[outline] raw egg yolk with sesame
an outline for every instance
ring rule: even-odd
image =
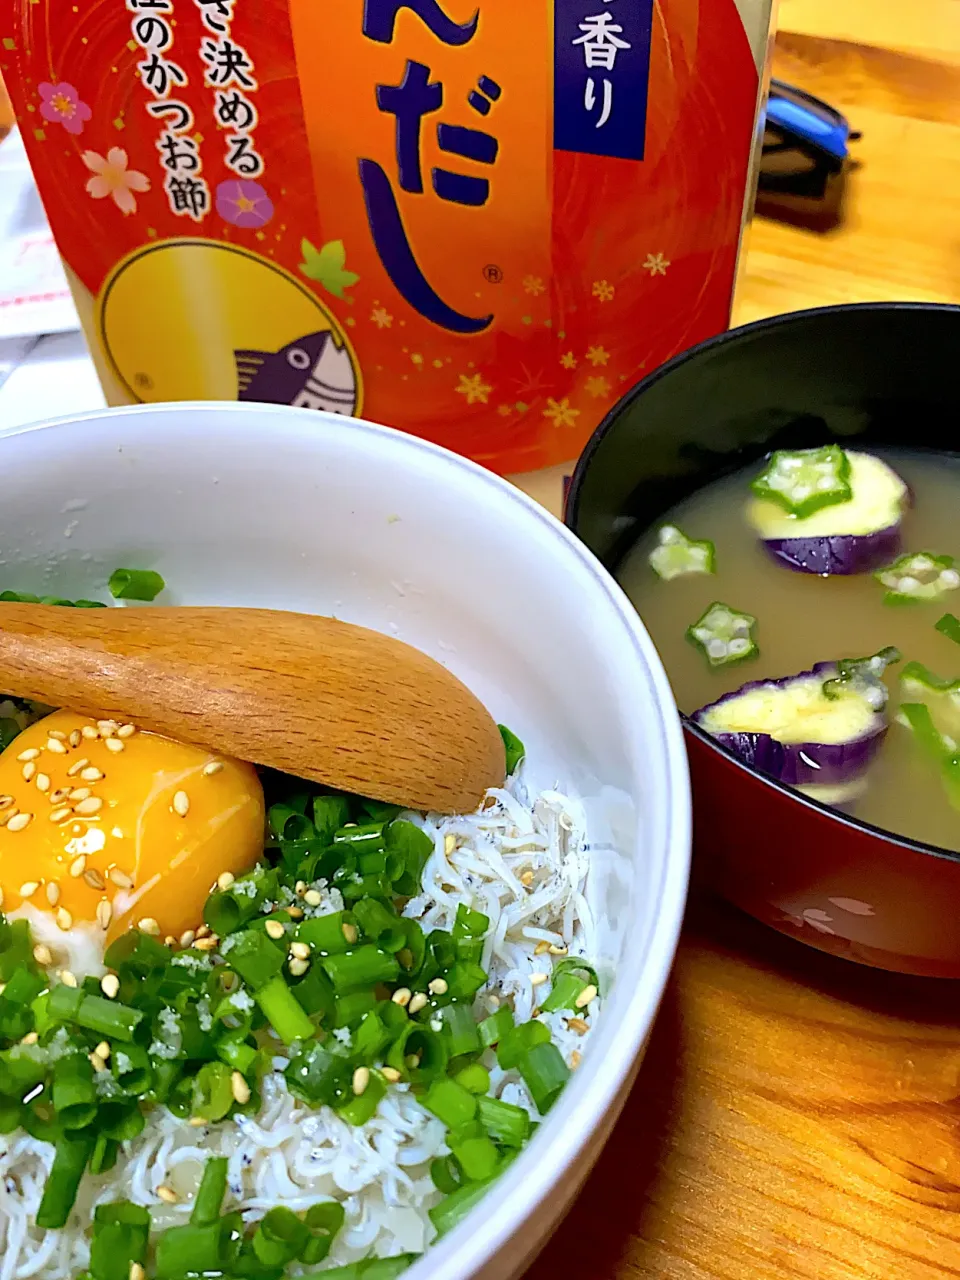
[[[61,931],[69,932],[75,924],[96,927],[106,943],[132,926],[173,938],[201,923],[204,901],[221,874],[247,872],[263,854],[264,802],[261,784],[253,766],[123,724],[60,710],[24,730],[0,755],[0,882],[3,910],[9,913],[25,904],[49,914]]]

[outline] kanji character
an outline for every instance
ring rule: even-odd
[[[215,95],[215,105],[214,110],[216,118],[221,124],[230,126],[239,131],[251,130],[257,124],[258,116],[255,106],[237,90],[230,92],[218,90]]]
[[[176,63],[160,57],[154,49],[150,58],[137,65],[143,81],[150,89],[156,98],[166,98],[172,82],[182,86],[187,84],[187,75]]]
[[[603,103],[600,117],[597,121],[595,127],[599,128],[606,124],[611,114],[613,98],[613,84],[609,77],[603,77]],[[592,112],[596,102],[594,77],[590,76],[587,81],[585,91],[584,103],[586,110]]]
[[[190,177],[178,177],[171,174],[166,179],[165,186],[172,211],[179,215],[185,214],[200,222],[209,208],[210,202],[209,188],[204,180]]]
[[[423,190],[420,156],[421,123],[423,116],[439,109],[443,100],[443,89],[439,82],[430,83],[430,69],[423,64],[408,59],[402,83],[398,86],[378,85],[376,89],[377,104],[380,110],[396,117],[396,150],[398,161],[400,187],[407,191],[420,194]]]
[[[397,16],[401,10],[408,9],[419,17],[437,39],[446,45],[455,47],[467,44],[476,33],[479,19],[479,9],[467,23],[457,24],[444,12],[437,0],[364,0],[363,35],[380,43],[389,43],[393,40]]]
[[[586,17],[578,28],[586,34],[572,41],[572,45],[583,45],[586,67],[591,68],[597,67],[609,70],[613,70],[617,54],[620,50],[632,48],[630,43],[619,38],[624,28],[616,22],[614,16],[610,11]]]
[[[161,162],[166,168],[178,173],[183,172],[189,173],[199,171],[201,163],[198,153],[198,146],[194,138],[178,137],[168,130],[161,135],[156,144],[158,150],[161,154]]]
[[[426,279],[412,251],[389,178],[381,166],[370,159],[360,159],[359,171],[371,233],[376,251],[393,285],[409,304],[430,321],[453,332],[464,334],[480,333],[492,324],[493,316],[471,317],[458,312],[441,299]]]
[[[134,37],[139,44],[145,49],[151,49],[162,50],[169,46],[173,37],[169,26],[164,19],[153,16],[135,18],[131,24]]]
[[[162,100],[147,104],[147,111],[156,118],[166,119],[171,116],[177,116],[177,123],[167,123],[167,129],[174,134],[192,130],[194,123],[194,116],[191,108],[186,104],[177,100]]]
[[[253,72],[253,64],[245,50],[225,37],[219,41],[208,39],[204,40],[201,50],[201,57],[207,63],[208,69],[205,76],[206,83],[210,86],[229,87],[233,85],[248,89],[257,89],[257,82],[247,72]]]
[[[207,28],[219,35],[228,35],[233,16],[233,6],[234,0],[194,0],[201,12],[202,20]]]
[[[265,162],[255,149],[251,138],[247,134],[230,135],[227,140],[230,149],[225,160],[226,165],[234,171],[244,177],[254,177],[263,172]]]

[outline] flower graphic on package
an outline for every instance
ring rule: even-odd
[[[80,99],[76,88],[65,81],[54,85],[45,81],[37,86],[41,100],[40,115],[49,123],[60,123],[70,134],[77,135],[83,132],[84,124],[91,119],[92,113],[91,108]]]
[[[94,175],[86,183],[86,191],[94,199],[112,198],[117,206],[126,216],[136,211],[137,205],[133,192],[144,193],[150,190],[150,182],[145,174],[127,167],[127,154],[122,148],[111,148],[105,157],[94,151],[85,151],[82,156],[83,162]]]
[[[227,222],[243,229],[258,229],[267,224],[274,216],[274,205],[264,188],[257,182],[250,180],[227,180],[218,184],[215,198],[217,213]]]

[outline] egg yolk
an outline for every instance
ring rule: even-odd
[[[25,730],[0,754],[0,886],[3,910],[8,913],[27,902],[34,908],[50,912],[60,929],[68,932],[76,922],[96,926],[108,941],[135,924],[147,932],[176,937],[201,923],[204,900],[221,875],[247,872],[263,853],[264,798],[253,766],[113,721],[97,720],[60,710]]]

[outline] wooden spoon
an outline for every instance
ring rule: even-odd
[[[495,721],[471,692],[440,664],[409,645],[368,629],[324,617],[269,610],[216,607],[83,609],[3,602],[0,606],[0,691],[96,717],[132,722],[138,727],[345,790],[414,809],[467,813],[477,806],[486,788],[503,784],[505,752]]]

